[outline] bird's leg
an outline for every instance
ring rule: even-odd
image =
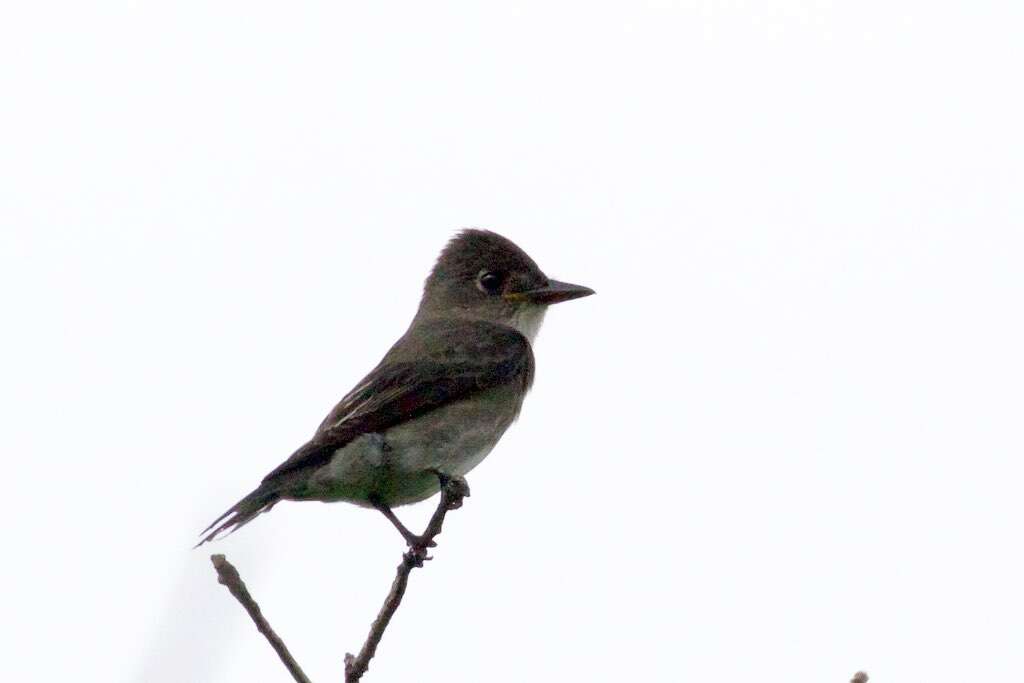
[[[421,535],[417,535],[413,533],[408,529],[388,506],[376,496],[372,496],[370,500],[374,507],[384,515],[394,526],[402,536],[411,549],[424,549],[428,547],[435,547],[436,543],[428,539]]]
[[[460,476],[453,477],[438,470],[432,472],[438,477],[441,499],[424,532],[423,537],[427,539],[432,539],[437,535],[441,533],[443,522],[447,512],[460,508],[464,498],[469,496],[470,492],[468,484],[464,478]]]
[[[424,533],[419,535],[413,533],[407,528],[384,501],[378,495],[370,495],[369,502],[387,518],[398,531],[411,549],[415,552],[425,554],[425,549],[436,546],[433,538],[440,533],[444,517],[446,512],[460,508],[464,498],[470,495],[469,485],[463,477],[452,477],[440,471],[432,470],[439,480],[441,499]]]

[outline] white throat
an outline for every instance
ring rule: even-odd
[[[528,305],[520,308],[516,311],[512,321],[512,326],[529,340],[532,345],[543,321],[548,306],[538,305]]]

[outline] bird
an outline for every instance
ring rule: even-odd
[[[198,546],[239,529],[281,501],[347,502],[382,512],[412,547],[423,541],[402,524],[391,508],[423,501],[438,493],[448,480],[461,479],[489,454],[516,418],[534,378],[533,342],[550,305],[595,294],[590,288],[548,278],[531,257],[509,239],[489,230],[465,229],[450,238],[427,277],[417,311],[409,327],[372,371],[339,401],[318,427],[312,438],[263,478],[260,484],[203,530]]]

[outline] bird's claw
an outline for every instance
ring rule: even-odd
[[[460,508],[463,503],[463,499],[471,495],[469,486],[466,480],[462,477],[452,477],[439,473],[440,482],[442,493],[445,499],[445,506],[447,510],[454,510]]]
[[[424,566],[424,562],[432,560],[432,556],[428,555],[425,547],[420,546],[411,548],[404,555],[404,560],[410,567],[421,568]]]
[[[436,542],[421,535],[410,535],[405,539],[408,545],[412,550],[429,548],[437,546]]]

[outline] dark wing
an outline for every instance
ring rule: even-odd
[[[533,356],[529,342],[522,334],[510,327],[479,321],[444,320],[419,324],[402,338],[375,369],[332,410],[311,440],[263,479],[265,483],[301,469],[318,467],[329,462],[334,452],[362,434],[384,431],[390,427],[483,390],[512,383],[519,383],[525,392],[529,387],[533,376]]]

